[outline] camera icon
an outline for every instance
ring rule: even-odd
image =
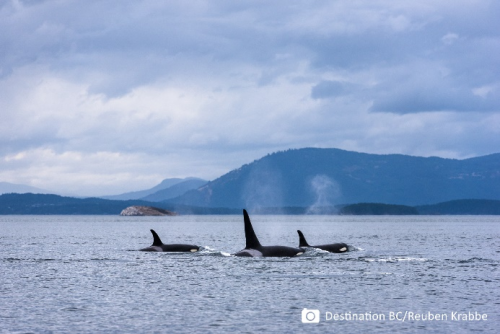
[[[319,310],[311,309],[304,308],[302,311],[302,323],[319,323],[320,319],[320,312]]]

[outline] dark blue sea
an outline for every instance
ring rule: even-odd
[[[126,217],[112,216],[0,216],[0,333],[337,333],[399,332],[404,333],[497,333],[500,325],[500,216],[275,216],[251,215],[256,233],[263,245],[298,245],[297,229],[302,229],[310,244],[344,242],[350,245],[352,251],[344,254],[333,254],[311,249],[298,258],[242,258],[229,255],[244,248],[243,216]],[[165,243],[192,243],[204,246],[201,252],[191,254],[153,253],[136,251],[153,243],[150,228],[155,229]],[[302,323],[313,320],[319,323]]]

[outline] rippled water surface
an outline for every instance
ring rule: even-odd
[[[497,332],[500,327],[500,217],[484,216],[420,216],[384,217],[308,216],[263,216],[253,215],[252,219],[256,233],[264,245],[298,245],[297,228],[303,231],[310,244],[345,242],[354,250],[345,254],[333,254],[311,249],[298,258],[242,258],[229,256],[245,246],[242,216],[117,217],[111,216],[0,216],[0,333],[97,333],[146,332],[150,333],[237,332],[249,333],[270,332],[320,333],[331,332],[365,333],[370,332]],[[192,254],[152,253],[135,251],[152,243],[151,228],[155,229],[165,243],[192,243],[204,246],[201,252]],[[303,308],[320,310],[319,324],[302,324]],[[454,320],[453,314],[478,314],[487,316],[486,320]],[[443,320],[421,320],[437,314],[448,316]],[[351,320],[333,320],[335,315],[351,316]],[[359,315],[371,316],[373,320],[360,320]]]

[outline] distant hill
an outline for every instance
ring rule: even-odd
[[[49,194],[53,192],[50,192],[50,191],[30,186],[21,184],[16,184],[5,182],[0,182],[0,196],[1,194],[12,193],[20,193],[18,194],[26,193],[30,193]]]
[[[487,200],[465,199],[462,200],[457,200],[440,203],[432,205],[418,206],[416,208],[420,214],[425,215],[500,215],[500,200]]]
[[[98,215],[103,214],[114,214],[118,215],[124,209],[129,206],[136,205],[148,205],[148,203],[135,201],[118,201],[106,200],[98,198],[87,198],[83,199],[71,197],[65,197],[57,195],[33,194],[29,193],[27,194],[5,194],[0,196],[0,214],[36,214],[43,215],[47,214],[56,215],[63,215],[70,214],[79,215],[94,214]]]
[[[463,199],[435,204],[415,207],[402,205],[396,205],[380,203],[360,203],[322,207],[313,210],[309,207],[265,207],[252,210],[251,213],[258,214],[272,214],[277,215],[281,214],[296,215],[313,215],[317,214],[322,215],[500,215],[500,200],[487,200]]]
[[[119,195],[103,196],[99,198],[113,200],[123,200],[140,199],[156,193],[187,181],[203,181],[205,184],[207,181],[192,177],[186,178],[171,178],[163,180],[161,183],[149,189],[144,190],[125,193]],[[173,196],[168,198],[175,197],[181,195],[186,191],[190,189],[186,189],[186,190],[180,193],[177,193]],[[195,189],[198,187],[193,187],[191,189]]]
[[[149,201],[158,202],[168,200],[181,195],[185,193],[190,190],[196,189],[206,184],[208,181],[200,179],[194,178],[190,178],[164,189],[158,191],[147,196],[141,198],[142,200]]]
[[[28,193],[24,194],[6,194],[0,195],[0,215],[119,215],[123,209],[133,206],[150,206],[182,214],[193,214],[197,215],[214,214],[241,214],[242,208],[215,208],[191,206],[161,202],[150,202],[139,200],[131,200],[123,201],[94,198],[87,198],[83,199],[56,195],[36,194]],[[500,215],[500,200],[458,200],[438,204],[415,207],[374,203],[364,203],[344,205],[317,207],[313,210],[309,207],[263,207],[250,210],[251,214],[284,214],[299,215],[322,214],[371,215],[384,215],[447,214]]]
[[[218,208],[201,208],[190,206],[178,205],[174,205],[136,200],[129,200],[125,201],[115,200],[109,200],[98,198],[83,198],[65,197],[57,195],[33,194],[27,193],[25,194],[6,194],[0,195],[0,215],[119,215],[123,209],[132,206],[151,206],[183,214],[234,214],[241,213],[241,210]]]
[[[419,213],[417,209],[413,207],[409,206],[401,205],[395,205],[376,203],[358,203],[344,206],[339,210],[339,214],[344,215],[418,215]]]
[[[412,206],[430,204],[466,198],[500,200],[500,154],[460,160],[431,157],[427,158],[395,154],[384,155],[360,153],[334,149],[326,149],[304,148],[271,154],[226,174],[196,190],[192,190],[170,201],[172,203],[205,207],[247,208],[251,209],[270,207],[319,207],[330,206],[342,203],[387,203]]]

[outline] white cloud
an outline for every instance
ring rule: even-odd
[[[441,41],[446,45],[450,45],[456,42],[459,38],[460,37],[456,34],[452,33],[449,33],[445,35],[441,38]]]

